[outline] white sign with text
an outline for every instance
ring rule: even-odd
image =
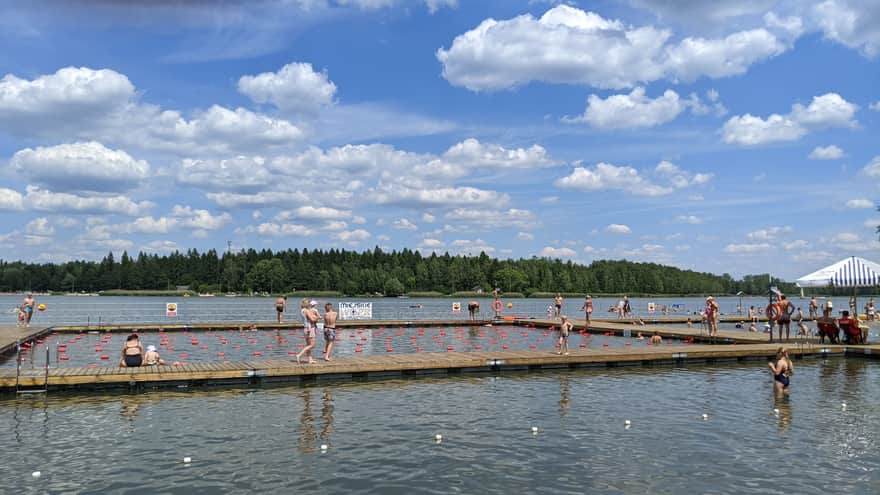
[[[355,320],[372,319],[372,302],[338,302],[338,312],[340,320]]]

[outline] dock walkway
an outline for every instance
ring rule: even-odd
[[[754,344],[750,345],[718,345],[660,346],[652,348],[594,349],[576,350],[565,356],[549,351],[520,351],[427,353],[361,357],[341,357],[329,362],[307,365],[284,360],[191,363],[178,366],[159,366],[132,368],[103,367],[95,368],[49,368],[47,379],[45,370],[30,370],[21,373],[17,387],[58,390],[118,388],[133,389],[209,385],[241,385],[250,386],[276,382],[300,383],[318,380],[344,380],[444,374],[481,373],[600,367],[669,365],[680,366],[688,364],[770,359],[778,347],[774,344]],[[836,346],[789,345],[790,354],[799,358],[836,356],[880,357],[880,346]],[[0,393],[14,393],[16,389],[15,370],[0,371]]]
[[[16,342],[23,342],[35,339],[47,333],[51,328],[47,326],[33,325],[29,327],[7,326],[0,326],[0,356],[14,350]]]
[[[709,337],[707,329],[697,326],[692,328],[680,327],[672,327],[656,324],[637,325],[619,320],[597,320],[593,319],[588,331],[592,333],[612,333],[619,336],[628,334],[634,337],[640,332],[648,339],[655,331],[665,338],[684,339],[692,339],[696,342],[715,343],[741,343],[745,344],[770,343],[769,334],[755,332],[728,330],[719,330],[717,337]],[[543,328],[559,327],[561,321],[557,319],[531,319],[529,320],[515,320],[511,323],[518,325],[532,325]],[[576,330],[582,329],[585,325],[585,319],[570,318]]]

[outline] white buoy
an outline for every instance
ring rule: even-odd
[[[322,444],[320,447],[320,448],[322,451],[326,451],[328,449],[328,445],[326,444]]]
[[[847,405],[844,401],[841,405],[842,409],[846,409]]]
[[[36,471],[32,472],[32,477],[37,478],[39,478],[41,476],[41,472],[39,471]]]
[[[187,464],[191,463],[192,461],[191,457],[184,457],[183,460],[184,463]]]
[[[775,409],[777,408],[773,409],[773,413],[777,415],[778,415],[780,411],[778,410],[780,409]]]
[[[630,426],[631,425],[631,421],[629,420],[625,420],[624,424],[627,426]]]
[[[702,419],[704,420],[708,420],[708,414],[704,413],[702,415]]]
[[[442,441],[442,435],[440,434],[436,434],[435,437],[435,441],[439,442]]]
[[[533,434],[537,434],[539,430],[538,427],[533,426],[531,429],[531,430]]]

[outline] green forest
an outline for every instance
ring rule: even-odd
[[[768,289],[768,274],[747,275],[738,281],[728,274],[716,275],[649,263],[604,260],[585,265],[542,258],[499,260],[482,253],[478,256],[423,254],[407,249],[385,252],[378,248],[362,252],[339,250],[248,250],[218,254],[215,250],[176,252],[163,256],[141,253],[134,258],[124,252],[118,260],[111,252],[100,261],[80,261],[40,264],[0,261],[0,291],[75,292],[170,290],[184,286],[195,292],[208,293],[228,292],[281,294],[296,291],[328,291],[348,295],[381,295],[424,294],[443,295],[466,292],[489,292],[496,286],[506,293],[518,293],[526,296],[555,292],[605,295],[618,294],[720,295],[742,293],[762,296]],[[774,278],[772,283],[788,293],[796,291],[793,285]]]

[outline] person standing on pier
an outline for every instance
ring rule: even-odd
[[[563,298],[561,294],[558,291],[554,299],[555,312],[554,316],[558,319],[561,315],[561,312],[563,304]]]
[[[717,332],[719,306],[712,296],[708,296],[706,300],[705,314],[706,320],[708,326],[709,336],[713,337],[717,336]]]
[[[333,309],[332,303],[325,303],[324,326],[324,330],[325,348],[323,352],[325,361],[331,361],[330,355],[334,344],[336,340],[336,328],[337,314]]]
[[[301,300],[301,313],[303,321],[303,331],[306,342],[305,346],[296,356],[296,363],[300,363],[302,356],[306,356],[308,365],[316,362],[312,357],[311,352],[315,345],[316,335],[316,324],[319,318],[316,301],[309,302],[308,297]]]
[[[28,293],[22,303],[22,308],[25,313],[25,321],[24,323],[26,327],[30,327],[30,323],[36,306],[35,300],[32,293]]]
[[[812,296],[809,303],[808,309],[810,318],[817,318],[818,316],[818,304],[816,299],[815,296]]]
[[[616,306],[617,318],[619,319],[623,319],[624,315],[624,310],[625,304],[623,299],[619,299]]]
[[[276,299],[275,303],[275,307],[277,315],[277,322],[282,324],[283,318],[283,314],[286,309],[286,303],[287,297],[286,295]]]
[[[569,335],[573,327],[573,325],[569,320],[567,316],[561,314],[561,323],[559,331],[560,332],[559,341],[559,350],[557,354],[562,355],[569,355],[569,350],[568,343]]]
[[[593,310],[593,303],[590,295],[586,295],[584,303],[581,310],[585,312],[585,330],[589,328],[591,324],[591,317]]]
[[[623,307],[623,311],[624,317],[631,317],[632,315],[632,311],[630,302],[628,298],[628,296],[624,296],[623,301],[624,305]]]
[[[777,301],[778,313],[777,323],[779,330],[779,340],[782,341],[782,335],[783,327],[785,327],[786,341],[788,341],[790,337],[790,330],[791,316],[794,311],[794,307],[784,294],[780,294]]]

